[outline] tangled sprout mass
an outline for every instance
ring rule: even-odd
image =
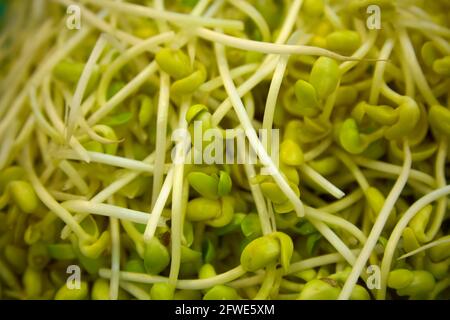
[[[450,186],[447,181],[450,175],[450,0],[396,0],[76,0],[1,1],[0,13],[0,299],[259,299],[305,300],[310,299],[450,299]]]

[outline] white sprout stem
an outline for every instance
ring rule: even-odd
[[[91,162],[104,164],[118,167],[136,171],[145,172],[152,174],[154,171],[154,165],[146,162],[136,160],[108,154],[90,151],[87,151],[88,156],[89,155]],[[56,155],[58,157],[74,160],[82,160],[78,154],[71,150],[63,150],[57,152]]]
[[[60,118],[57,111],[57,107],[54,104],[51,95],[50,91],[51,83],[51,76],[47,76],[44,80],[43,86],[42,87],[42,91],[43,103],[45,111],[49,119],[55,128],[61,133],[63,133],[65,128],[64,124]]]
[[[162,71],[160,73],[160,88],[156,124],[156,140],[154,170],[152,193],[152,208],[157,200],[159,192],[163,183],[163,179],[165,159],[166,152],[165,152],[167,129],[168,115],[170,95],[170,78],[168,74]]]
[[[343,256],[339,253],[333,253],[311,258],[297,262],[291,264],[288,270],[287,274],[291,274],[310,269],[334,263],[341,262],[344,260]],[[359,253],[360,249],[354,249],[350,251],[355,255]]]
[[[381,50],[379,57],[380,61],[376,62],[375,69],[372,81],[369,98],[369,103],[375,106],[378,102],[378,98],[380,93],[382,81],[383,81],[383,76],[386,65],[386,61],[389,57],[391,53],[395,43],[393,39],[388,39],[384,44]]]
[[[443,39],[442,38],[428,33],[424,33],[424,35],[430,39],[439,51],[440,50],[443,54],[448,55],[450,54],[450,45],[447,40]]]
[[[141,258],[145,257],[144,256],[145,250],[143,238],[141,233],[132,222],[124,220],[120,220],[120,222],[122,226],[126,233],[129,237],[134,243],[136,248],[136,251]]]
[[[47,121],[44,117],[37,103],[36,90],[34,87],[30,87],[30,104],[32,111],[33,109],[34,118],[36,122],[41,128],[44,132],[55,140],[61,142],[61,139],[63,131],[63,124],[58,122],[54,123],[58,130],[55,130]],[[89,157],[86,151],[76,139],[72,137],[70,142],[70,146],[77,152],[81,159],[89,163]],[[49,103],[47,100],[45,104]]]
[[[139,176],[139,172],[129,172],[122,176],[112,183],[110,184],[104,189],[91,199],[91,201],[96,202],[102,202],[104,201],[116,192]],[[150,163],[154,161],[154,152],[147,157],[142,161],[145,163]]]
[[[439,101],[435,98],[421,69],[410,40],[407,33],[404,28],[399,28],[398,34],[401,46],[404,52],[404,56],[413,76],[413,78],[419,90],[423,96],[426,101],[430,106],[435,105],[439,105]]]
[[[320,207],[319,210],[325,211],[331,213],[336,213],[341,211],[349,207],[359,201],[364,195],[364,194],[360,188],[356,189],[356,190],[349,194],[345,197],[330,204]]]
[[[105,16],[105,10],[100,11],[98,15],[94,13],[86,7],[77,2],[69,0],[52,0],[50,1],[58,2],[66,7],[71,5],[75,5],[79,6],[82,13],[84,19],[92,26],[106,33],[123,41],[128,44],[135,45],[141,42],[141,39],[132,35],[117,29],[110,24],[105,22],[103,19]]]
[[[224,284],[234,280],[244,275],[247,272],[240,266],[238,266],[226,272],[209,278],[203,279],[181,279],[177,280],[175,284],[177,289],[194,290],[200,290],[212,287],[216,285]],[[157,276],[139,273],[127,272],[122,271],[120,274],[120,279],[126,281],[148,284],[161,283],[169,283],[169,278],[161,276]],[[104,278],[110,278],[111,274],[111,270],[107,269],[100,269],[99,275]]]
[[[255,297],[254,296],[254,300],[266,300],[270,293],[271,289],[273,289],[276,280],[277,272],[276,267],[276,263],[272,263],[272,264],[266,267],[266,271],[265,276],[259,289]]]
[[[450,185],[435,190],[419,199],[411,205],[408,209],[401,217],[392,231],[387,243],[385,249],[381,265],[381,273],[380,290],[378,290],[377,299],[384,299],[386,294],[387,277],[389,273],[395,250],[404,230],[417,213],[426,206],[432,202],[440,198],[450,194]]]
[[[197,2],[197,3],[191,12],[191,15],[195,16],[199,16],[200,15],[205,11],[211,0],[201,0]]]
[[[167,21],[163,20],[157,20],[156,23],[160,33],[168,30],[168,28]],[[156,10],[160,11],[164,11],[164,0],[154,0],[154,6]]]
[[[306,163],[313,160],[319,156],[327,150],[332,143],[333,142],[331,137],[328,137],[328,138],[321,140],[319,144],[315,145],[314,148],[313,148],[309,150],[304,153],[304,160]]]
[[[118,92],[109,100],[103,105],[94,113],[90,116],[87,122],[91,126],[95,124],[99,121],[116,107],[128,97],[136,91],[137,91],[140,86],[146,82],[153,73],[155,73],[158,67],[155,60],[146,67],[136,76],[130,81]]]
[[[69,105],[69,114],[67,119],[66,128],[66,141],[70,141],[70,139],[73,133],[77,128],[78,123],[79,119],[82,114],[80,108],[81,103],[90,78],[93,74],[96,63],[103,51],[107,43],[104,36],[100,35],[86,63],[78,82],[76,87],[75,92]]]
[[[311,217],[307,218],[311,223],[321,234],[344,258],[350,265],[354,265],[355,261],[356,261],[356,257],[344,242],[323,222],[315,219]]]
[[[304,217],[304,208],[301,201],[290,187],[272,160],[259,140],[248,116],[245,110],[245,108],[229,73],[228,63],[225,56],[224,47],[220,44],[216,43],[215,46],[218,68],[220,73],[224,79],[224,85],[229,96],[230,100],[246,134],[251,146],[259,157],[262,163],[268,168],[270,173],[282,191],[294,206],[295,210],[300,217]]]
[[[88,240],[91,238],[81,227],[70,213],[55,200],[45,188],[39,180],[33,168],[29,147],[24,149],[23,158],[23,164],[24,168],[37,195],[42,202],[54,213],[77,235],[80,240]]]
[[[190,186],[187,177],[184,177],[183,180],[182,192],[180,201],[181,205],[182,219],[182,224],[181,229],[184,230],[186,219],[185,220],[186,211],[189,200]],[[186,237],[184,231],[181,234],[181,244],[187,247],[188,243],[188,242]],[[189,157],[189,153],[191,150],[187,153]]]
[[[204,14],[205,17],[211,17],[213,16],[221,9],[225,2],[225,0],[215,0],[212,4]]]
[[[272,72],[276,65],[277,57],[274,55],[268,55],[261,65],[253,75],[241,85],[238,88],[239,95],[242,97]],[[294,0],[288,14],[281,27],[278,35],[275,44],[283,44],[288,38],[294,25],[298,15],[298,13],[302,4],[303,0]],[[213,125],[217,125],[229,111],[232,106],[229,99],[226,99],[217,109],[212,118]],[[223,84],[223,79],[219,77],[220,84]],[[307,38],[302,40],[306,42]]]
[[[290,56],[288,55],[284,55],[279,57],[271,82],[268,93],[264,110],[263,123],[262,127],[267,131],[268,137],[268,141],[271,141],[270,135],[270,131],[272,128],[277,99],[279,94],[279,92]],[[298,41],[299,36],[299,32],[295,32],[288,41],[288,44],[293,44]]]
[[[86,200],[88,199],[84,196],[77,195],[69,193],[63,192],[56,190],[49,190],[49,193],[58,201],[79,200]]]
[[[14,144],[11,149],[16,150],[20,150],[22,146],[24,146],[29,139],[35,128],[35,123],[36,125],[35,119],[33,115],[29,115],[25,123],[22,127],[14,142]]]
[[[384,81],[381,88],[381,93],[387,98],[393,101],[394,103],[399,104],[400,104],[403,97],[403,96],[392,90]],[[407,68],[403,68],[404,71]]]
[[[116,218],[110,217],[111,244],[111,270],[110,287],[109,296],[111,300],[117,300],[119,291],[120,276],[119,271],[120,273],[120,229],[118,220]]]
[[[284,279],[280,279],[279,287],[288,291],[294,292],[292,293],[287,293],[283,294],[278,292],[276,299],[284,300],[289,299],[296,300],[298,297],[298,293],[304,288],[305,284],[303,283],[299,283],[292,281]]]
[[[323,108],[322,112],[319,117],[321,119],[328,122],[333,112],[333,111],[337,97],[337,88],[339,88],[341,84],[341,78],[338,79],[337,85],[335,89],[326,99]]]
[[[368,40],[361,45],[348,60],[350,60],[351,61],[346,61],[340,64],[339,67],[341,74],[342,75],[349,71],[350,70],[355,66],[357,65],[359,60],[361,59],[368,53],[375,43],[378,33],[377,31],[372,31],[369,36]]]
[[[310,217],[316,220],[328,223],[328,224],[333,225],[339,227],[353,235],[356,238],[362,243],[365,243],[367,239],[363,232],[357,227],[353,224],[343,218],[336,216],[325,211],[321,209],[315,209],[311,207],[305,206],[305,211],[306,217]]]
[[[300,167],[300,171],[306,176],[310,178],[321,187],[326,191],[336,198],[341,199],[345,194],[344,192],[335,186],[318,172],[306,164],[302,164]]]
[[[365,21],[361,20],[363,19],[358,19],[355,15],[352,19],[352,23],[355,30],[360,36],[363,39],[367,39],[368,35],[368,30]]]
[[[50,160],[50,157],[47,151],[49,149],[47,149],[49,144],[46,136],[42,131],[38,130],[36,131],[37,139],[37,144],[39,149],[40,155],[41,153],[43,163],[48,167],[48,166],[52,166],[52,164]]]
[[[254,74],[253,74],[237,88],[240,97],[244,96],[247,93],[267,77],[276,67],[278,59],[278,55],[268,55]],[[229,97],[224,102],[219,105],[216,110],[212,116],[212,124],[215,125],[219,124],[223,118],[227,115],[232,107]],[[280,35],[276,42],[276,43],[280,43],[285,41],[284,37],[285,36],[281,37],[281,32]],[[307,42],[308,38],[306,37],[301,39],[301,43]],[[292,26],[286,24],[283,26],[288,26],[287,30],[292,28]]]
[[[259,11],[254,8],[250,3],[240,0],[228,0],[228,2],[244,13],[247,14],[250,19],[252,19],[255,24],[258,28],[261,34],[263,41],[267,42],[271,41],[271,32],[269,27],[267,23],[264,18]]]
[[[424,21],[417,20],[411,21],[406,20],[402,20],[398,23],[402,26],[427,32],[431,33],[435,35],[444,36],[442,37],[450,38],[450,29],[447,28],[436,24]]]
[[[60,136],[56,129],[52,127],[44,117],[39,107],[39,102],[38,104],[36,90],[33,86],[32,88],[31,86],[29,94],[30,105],[34,115],[37,125],[41,128],[44,133],[53,139],[57,141],[61,141]]]
[[[46,112],[54,126],[57,130],[61,136],[63,136],[65,128],[63,121],[61,120],[56,112],[56,108],[51,97],[50,90],[50,79],[48,76],[44,83],[43,88],[43,92],[44,105]],[[81,160],[88,162],[90,162],[90,158],[86,149],[79,142],[76,137],[72,136],[70,140],[69,144],[74,150]]]
[[[408,15],[411,17],[415,18],[419,18],[422,20],[426,20],[431,23],[433,23],[433,19],[430,15],[430,14],[425,11],[421,8],[415,5],[413,5],[407,8],[399,8],[399,12],[403,15]]]
[[[33,85],[35,88],[52,69],[56,65],[63,59],[78,45],[88,36],[91,31],[91,27],[85,27],[67,42],[64,47],[51,53],[43,62],[32,76],[26,86],[11,104],[11,106],[6,115],[2,117],[0,124],[0,135],[1,137],[22,110],[25,104],[26,98],[30,89]]]
[[[235,280],[231,282],[227,283],[227,286],[237,289],[242,288],[253,286],[260,284],[264,279],[266,275],[266,273],[265,272],[261,272],[255,275]]]
[[[445,175],[446,160],[447,156],[448,145],[448,141],[446,137],[442,137],[440,141],[439,146],[438,152],[436,158],[435,168],[435,172],[437,184],[437,188],[443,188],[447,183]],[[439,199],[436,206],[435,214],[428,230],[425,235],[426,241],[430,241],[437,235],[439,231],[446,214],[447,202],[448,200],[444,197]]]
[[[402,171],[392,189],[386,199],[378,215],[366,242],[353,267],[343,287],[338,299],[345,300],[349,298],[358,279],[378,240],[388,218],[408,179],[409,171],[411,167],[411,154],[407,140],[404,143],[404,161]]]
[[[53,163],[50,163],[46,165],[45,168],[39,177],[39,180],[43,183],[41,184],[46,184],[46,183],[49,179],[55,172],[56,168]],[[83,198],[85,197],[83,196],[82,196]]]
[[[14,144],[14,142],[18,128],[18,124],[17,122],[13,124],[11,129],[6,133],[3,139],[2,144],[0,148],[0,170],[1,170],[8,165],[7,164],[10,158],[10,151]]]
[[[151,300],[151,298],[150,296],[145,290],[138,286],[128,282],[123,281],[121,282],[120,283],[120,287],[126,291],[139,300]]]
[[[274,232],[278,231],[277,230],[275,214],[273,208],[269,199],[267,199],[266,202],[266,207],[268,212],[268,216],[270,221],[270,225],[273,231]]]
[[[450,79],[445,80],[447,81],[443,81],[435,86],[434,87],[432,90],[434,95],[439,98],[440,97],[448,93],[448,88],[450,85]]]
[[[254,201],[257,211],[261,226],[261,229],[264,235],[267,235],[273,232],[268,213],[268,207],[271,205],[266,206],[265,199],[263,194],[259,185],[250,183],[250,188]],[[248,161],[244,161],[244,169],[247,177],[250,181],[256,174],[254,166]],[[248,149],[244,147],[244,142],[240,146],[240,150],[242,150],[242,156],[244,160],[247,155],[245,150]]]
[[[364,192],[369,188],[369,184],[366,178],[361,171],[355,164],[353,161],[347,154],[336,148],[335,149],[334,147],[333,152],[344,165],[348,168]]]
[[[434,188],[429,187],[419,182],[413,181],[408,181],[408,184],[412,187],[419,192],[423,194],[426,194],[434,190]]]
[[[401,260],[412,256],[416,254],[431,248],[444,244],[450,243],[450,239],[447,235],[447,238],[442,238],[431,242],[405,254],[399,257],[397,260]]]
[[[1,117],[9,104],[16,94],[24,77],[25,77],[30,66],[34,62],[34,58],[42,45],[46,44],[49,39],[54,35],[54,30],[52,30],[52,22],[47,22],[36,32],[36,36],[28,40],[29,42],[25,43],[20,56],[15,63],[4,80],[8,85],[8,89],[3,94],[3,96],[0,100],[0,117]]]
[[[276,66],[277,61],[276,57],[267,60],[265,64],[264,62],[256,72],[237,88],[238,93],[241,98],[243,96],[258,84],[264,79],[273,71]],[[218,125],[225,116],[232,109],[232,104],[229,97],[223,102],[222,102],[213,114],[211,119],[212,125]]]
[[[431,300],[436,300],[436,298],[443,290],[447,289],[450,285],[450,277],[447,276],[447,277],[437,282],[429,298]]]
[[[230,73],[232,77],[232,79],[235,79],[242,76],[247,74],[253,72],[258,69],[259,65],[256,63],[249,63],[235,68],[230,71]],[[202,84],[198,89],[199,90],[205,92],[210,92],[219,88],[223,85],[222,77],[218,76]]]
[[[332,253],[323,255],[310,258],[293,263],[290,265],[286,275],[291,275],[302,271],[345,261],[344,257],[339,253]],[[226,285],[235,288],[239,288],[256,285],[260,283],[265,277],[265,273],[266,272],[262,271],[257,274],[253,276],[243,278],[229,282]],[[358,249],[354,249],[350,251],[354,254],[358,254],[360,250]],[[296,295],[298,296],[298,292]]]
[[[87,184],[83,179],[79,173],[68,161],[64,160],[63,160],[59,163],[58,167],[64,172],[75,187],[79,190],[81,194],[85,194],[89,193],[89,187]]]
[[[262,233],[266,235],[276,231],[275,219],[273,215],[272,205],[270,200],[265,201],[265,198],[260,188],[259,184],[254,184],[250,183],[249,185],[251,193],[253,197],[251,200],[255,204],[260,222]],[[256,176],[256,172],[253,164],[249,161],[244,161],[244,170],[249,181]],[[239,144],[240,155],[242,159],[246,159],[250,156],[247,151],[245,140],[238,139],[237,141]]]
[[[176,110],[170,103],[169,108],[169,119],[168,117],[169,126],[171,129],[172,130],[176,130],[178,127],[178,117],[177,119],[178,110]],[[165,139],[168,141],[168,145],[171,147],[172,147],[174,143],[170,140],[172,139]]]
[[[157,197],[151,212],[151,218],[149,219],[145,229],[144,236],[144,241],[150,242],[153,237],[157,227],[159,219],[162,213],[167,201],[173,186],[173,177],[174,169],[172,168],[168,173],[160,191]]]
[[[324,10],[325,17],[330,23],[333,27],[334,29],[339,30],[345,29],[345,27],[341,21],[339,17],[336,13],[334,9],[332,9],[329,5],[325,5]]]
[[[164,43],[173,39],[175,35],[173,31],[169,31],[147,39],[134,46],[133,46],[125,51],[116,59],[110,64],[109,64],[107,69],[103,75],[101,79],[98,87],[97,98],[98,103],[102,105],[106,103],[106,94],[108,85],[111,81],[116,73],[125,65],[141,54],[147,51],[154,51],[160,43]]]
[[[298,18],[299,13],[303,0],[294,0],[291,4],[289,10],[285,19],[284,20],[283,24],[280,29],[280,31],[275,41],[276,44],[280,44],[284,43],[288,39],[291,32]]]
[[[52,175],[53,174],[55,173],[56,169],[55,165],[52,163],[48,163],[45,167],[45,169],[44,169],[39,177],[39,181],[40,180],[42,184],[46,184],[48,180]]]
[[[369,89],[371,85],[372,79],[368,78],[370,79],[362,80],[358,81],[353,84],[352,83],[352,87],[356,89],[358,91],[363,91]]]
[[[408,58],[409,60],[408,54],[411,54],[407,52],[402,48],[401,52],[396,50],[395,54],[396,58],[400,61],[400,66],[403,78],[405,84],[404,85],[405,89],[404,90],[404,95],[411,97],[414,97],[416,92],[415,80],[413,79],[413,75],[411,69],[411,68],[408,64]]]
[[[114,27],[114,28],[117,27],[117,21],[119,14],[120,13],[114,12],[116,13],[111,14],[109,18],[109,21],[110,25]],[[121,0],[112,0],[115,1],[123,1]]]
[[[83,116],[82,118],[81,116],[79,125],[83,132],[84,132],[93,140],[98,142],[102,144],[114,144],[122,142],[123,138],[122,140],[114,140],[106,138],[97,133],[96,131],[89,126]]]
[[[199,37],[214,43],[243,50],[265,53],[266,54],[280,54],[301,55],[324,56],[343,61],[351,61],[357,59],[340,55],[328,50],[318,47],[299,45],[280,44],[257,41],[239,38],[223,34],[223,33],[210,30],[203,28],[199,28],[193,31]]]
[[[397,175],[401,173],[402,167],[392,164],[359,156],[355,156],[354,159],[355,163],[363,167],[364,167],[385,173],[391,174],[395,174]],[[423,172],[413,169],[411,169],[409,173],[409,178],[414,179],[423,183],[431,187],[435,187],[436,183],[435,179],[431,176]]]
[[[187,148],[186,141],[181,140],[176,146],[174,164],[174,168],[172,197],[171,230],[171,262],[169,274],[169,284],[175,286],[179,275],[181,260],[181,248],[183,229],[183,218],[185,207],[182,202],[183,196],[184,172],[184,165]],[[190,98],[184,98],[181,106],[179,122],[179,128],[186,130],[187,124],[185,118],[190,102]]]
[[[319,196],[305,188],[301,188],[303,189],[300,189],[300,193],[304,195],[302,196],[310,203],[308,204],[317,207],[323,206],[327,203],[323,200],[319,197]]]
[[[62,207],[72,212],[87,213],[117,218],[141,224],[147,224],[151,216],[149,213],[116,206],[107,204],[99,203],[95,203],[91,201],[77,200],[69,200],[61,204]],[[164,226],[164,220],[160,218],[159,224]]]
[[[93,4],[102,8],[108,8],[122,13],[154,19],[158,21],[167,21],[174,24],[183,26],[187,25],[189,26],[196,25],[194,26],[218,27],[222,27],[226,29],[235,29],[240,30],[244,27],[242,21],[234,20],[220,19],[196,16],[186,14],[170,12],[168,11],[155,9],[145,6],[128,3],[120,3],[103,0],[85,0],[85,2]]]
[[[255,111],[255,103],[253,97],[253,96],[250,92],[243,97],[243,101],[246,108],[247,113],[252,122],[258,121],[254,119]],[[269,137],[267,140],[271,141],[270,140]]]

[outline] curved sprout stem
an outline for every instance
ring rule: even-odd
[[[385,299],[386,292],[387,280],[393,258],[394,253],[403,231],[414,216],[428,204],[446,195],[450,194],[450,185],[437,189],[415,201],[402,216],[397,223],[392,232],[385,247],[385,250],[381,266],[381,274],[380,289],[377,294],[377,299]]]
[[[216,42],[215,47],[218,67],[221,74],[224,79],[224,85],[230,97],[231,102],[248,138],[250,144],[261,160],[264,165],[267,166],[271,174],[278,185],[295,207],[295,210],[300,217],[304,215],[304,207],[300,200],[295,194],[286,181],[282,176],[270,157],[262,146],[246,113],[244,107],[234,84],[229,73],[228,64],[224,52],[224,47]]]
[[[236,20],[231,20],[211,18],[191,15],[171,12],[168,11],[155,9],[145,6],[128,3],[116,2],[101,0],[84,0],[87,2],[105,8],[132,15],[141,16],[148,18],[165,21],[182,26],[202,25],[208,27],[219,27],[227,29],[234,29],[238,30],[243,29],[243,22]]]
[[[120,229],[118,219],[110,217],[111,242],[111,273],[112,271],[110,282],[110,290],[109,295],[111,300],[117,300],[119,291],[120,279]]]
[[[378,215],[366,242],[353,267],[345,283],[339,296],[339,300],[345,300],[349,298],[358,279],[377,242],[389,216],[397,200],[407,181],[412,160],[408,142],[404,141],[404,161],[402,171],[397,180],[386,199],[381,210]]]
[[[397,258],[397,260],[400,260],[405,259],[412,256],[431,248],[444,244],[450,243],[450,238],[446,238],[444,239],[440,239],[430,242],[425,245],[422,246],[403,255]]]

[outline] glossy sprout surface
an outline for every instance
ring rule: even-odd
[[[291,300],[450,299],[450,186],[448,182],[450,174],[450,1],[270,0],[128,0],[120,1],[98,0],[0,1],[0,299],[57,299],[61,300],[172,299],[287,299]]]

